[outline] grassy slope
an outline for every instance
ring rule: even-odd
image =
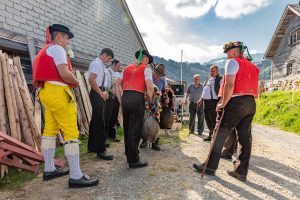
[[[292,103],[292,92],[284,92],[278,91],[276,92],[268,93],[264,93],[257,101],[257,111],[254,120],[254,122],[259,124],[277,127],[283,130],[294,132],[300,135],[300,91],[296,91],[294,95],[294,99]]]

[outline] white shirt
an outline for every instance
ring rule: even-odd
[[[106,75],[107,78],[107,73],[104,71],[106,71],[105,68],[106,68],[103,62],[98,58],[95,59],[95,60],[91,62],[89,68],[88,73],[89,71],[89,77],[91,73],[96,74],[96,82],[99,87],[105,86],[104,85],[103,80]],[[107,79],[106,77],[105,79]]]
[[[236,75],[239,69],[239,63],[234,59],[231,59],[227,60],[227,61],[225,65],[225,75]],[[232,97],[243,96],[241,95],[232,95]]]
[[[217,78],[213,77],[210,77],[210,78],[207,82],[203,89],[202,98],[203,99],[209,100],[210,99],[218,99],[218,97],[215,90],[215,79]],[[219,84],[221,85],[222,79],[221,79]]]
[[[227,60],[227,61],[225,65],[225,75],[236,75],[239,69],[239,64],[236,60],[232,59],[231,59]]]
[[[146,67],[144,71],[145,79],[146,80],[151,80],[152,82],[152,72],[151,68],[147,67]],[[123,78],[124,70],[123,70],[119,78],[122,80]]]
[[[62,64],[68,64],[67,59],[67,55],[65,50],[62,46],[58,45],[50,45],[46,50],[46,54],[51,57],[52,57],[56,66]],[[57,81],[46,81],[52,84],[64,86],[67,86],[67,84]]]
[[[106,69],[108,75],[106,80],[105,81],[104,87],[111,88],[112,88],[114,83],[116,80],[116,79],[120,77],[120,73],[118,72],[113,71],[110,67],[107,71]]]

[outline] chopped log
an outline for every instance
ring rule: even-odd
[[[89,85],[88,79],[89,75],[88,72],[85,72],[84,75],[84,79],[88,89],[88,92],[90,92],[91,88],[90,83]]]
[[[33,110],[31,109],[30,108],[29,104],[30,100],[28,99],[25,91],[24,86],[22,83],[22,81],[18,72],[17,71],[16,76],[18,85],[21,96],[24,106],[27,117],[28,120],[31,127],[31,128],[33,135],[34,140],[38,150],[40,151],[41,150],[40,145],[41,145],[41,141],[39,135],[39,131],[36,124],[34,120],[33,114]]]
[[[85,110],[88,120],[88,122],[90,122],[92,113],[91,104],[89,99],[88,96],[86,89],[86,87],[84,87],[84,86],[81,74],[79,70],[76,70],[76,74],[77,78],[79,81],[79,85],[81,96],[83,100],[83,103]]]
[[[2,71],[2,62],[0,62],[0,111],[1,109],[0,116],[0,131],[3,131],[5,133],[7,132],[7,128],[6,127],[8,126],[6,118],[7,112],[5,101],[4,92],[3,80]],[[3,178],[6,173],[7,167],[3,165],[0,165],[0,178]],[[1,51],[0,53],[2,54],[2,51],[0,50]]]
[[[5,53],[1,55],[2,70],[4,87],[5,93],[5,97],[7,105],[8,112],[8,116],[10,127],[10,135],[15,138],[17,138],[17,128],[15,119],[16,119],[14,111],[11,90],[12,92],[12,88],[10,88],[8,72],[7,65],[8,67],[8,60],[7,53],[6,55]]]
[[[25,91],[26,91],[27,98],[30,99],[29,105],[31,110],[32,109],[33,111],[33,105],[32,98],[30,94],[28,86],[23,72],[21,62],[20,57],[14,57],[13,60],[13,64],[16,66],[19,73],[21,77],[21,79],[23,82]]]
[[[31,128],[28,121],[25,110],[24,105],[22,101],[21,95],[18,86],[17,81],[14,77],[13,83],[15,95],[17,106],[18,112],[19,112],[21,129],[22,135],[22,141],[24,141],[24,143],[30,146],[34,147],[34,143],[33,138],[31,131]],[[17,70],[17,67],[15,67],[15,70]]]
[[[20,141],[22,140],[21,135],[21,131],[19,115],[20,111],[18,109],[19,105],[18,107],[16,100],[16,96],[14,88],[15,87],[14,84],[17,84],[15,79],[15,75],[13,67],[11,64],[9,64],[7,67],[8,72],[9,76],[9,82],[11,90],[12,99],[14,112],[15,113],[16,129],[17,129],[16,136],[17,136],[16,139],[18,139]],[[13,62],[13,61],[9,59],[9,63],[14,63]]]
[[[0,111],[1,109],[0,116],[0,131],[4,131],[3,132],[7,133],[7,128],[6,130],[7,124],[6,118],[5,115],[7,114],[6,109],[5,96],[4,98],[5,94],[3,83],[4,83],[3,79],[2,66],[2,62],[0,62]]]
[[[35,98],[34,107],[34,119],[38,129],[39,130],[38,135],[41,136],[41,132],[42,118],[41,104],[39,99],[37,95]]]
[[[86,113],[85,112],[82,100],[79,89],[77,87],[74,91],[76,99],[77,104],[79,109],[77,110],[80,112],[81,116],[81,122],[85,129],[88,135],[89,125]]]

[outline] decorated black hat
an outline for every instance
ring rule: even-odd
[[[226,43],[223,47],[224,53],[226,53],[231,49],[236,48],[240,48],[241,50],[242,55],[246,49],[247,50],[248,56],[247,60],[248,59],[251,62],[253,60],[248,50],[247,46],[244,45],[243,42],[237,41],[235,42],[230,42]]]
[[[243,51],[241,52],[244,52],[244,49],[247,48],[247,47],[243,45],[243,42],[235,41],[237,42],[230,42],[226,43],[223,47],[224,51],[224,53],[227,53],[228,50],[235,48],[239,48]]]
[[[66,26],[59,24],[54,24],[50,26],[49,25],[49,29],[50,33],[57,31],[55,32],[61,32],[66,34],[70,37],[68,38],[71,39],[75,36],[74,35],[67,26]]]
[[[153,58],[149,53],[147,50],[140,50],[135,53],[135,58],[139,60],[139,62],[140,62],[142,55],[146,55],[149,59],[148,65],[149,63],[150,65],[153,61]]]

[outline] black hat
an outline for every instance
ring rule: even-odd
[[[71,39],[75,36],[74,35],[71,31],[70,33],[70,29],[67,27],[63,25],[59,24],[54,24],[50,26],[49,25],[49,29],[50,33],[55,32],[55,31],[64,33],[68,35],[69,37],[69,39]]]
[[[142,50],[142,54],[147,56],[149,59],[148,65],[149,64],[151,64],[153,62],[153,58],[149,53],[147,50]],[[137,51],[135,54],[135,58],[138,59],[140,52],[141,51]]]
[[[226,43],[223,47],[224,53],[228,53],[226,52],[229,51],[231,49],[236,48],[240,48],[242,51],[243,52],[246,47],[246,46],[243,45],[243,42],[237,41],[235,42],[230,42]]]
[[[158,64],[154,67],[154,71],[158,74],[162,76],[165,76],[165,65],[163,64]]]

